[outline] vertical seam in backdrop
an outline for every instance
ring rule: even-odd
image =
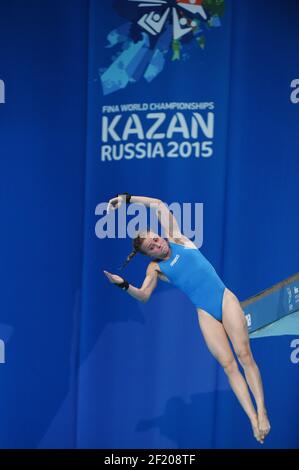
[[[83,313],[83,296],[84,282],[85,260],[85,249],[87,209],[86,205],[87,195],[87,176],[88,154],[88,124],[89,118],[88,114],[89,110],[88,102],[89,94],[89,84],[88,80],[89,74],[89,66],[90,62],[89,57],[90,28],[89,29],[91,11],[90,4],[90,0],[85,0],[87,3],[87,13],[85,18],[86,22],[85,42],[86,54],[84,62],[85,62],[85,97],[84,95],[85,103],[85,124],[84,161],[83,190],[83,212],[82,235],[82,247],[81,254],[82,252],[81,267],[81,291],[79,311],[78,348],[76,357],[77,361],[76,368],[76,378],[75,385],[76,389],[75,396],[75,419],[74,442],[74,447],[78,448],[78,413],[80,389],[80,380],[81,336]]]
[[[230,24],[230,33],[229,56],[228,60],[229,64],[227,96],[227,117],[226,132],[225,155],[225,160],[226,164],[225,166],[223,198],[222,237],[221,260],[220,265],[221,273],[221,277],[224,278],[224,265],[226,241],[226,236],[227,232],[226,227],[226,222],[227,218],[225,214],[228,209],[228,190],[229,166],[230,160],[229,155],[231,127],[232,125],[230,107],[232,102],[231,98],[232,94],[232,79],[233,75],[232,71],[233,67],[233,42],[234,37],[233,24],[234,10],[236,7],[235,1],[231,0],[230,3],[231,10],[229,18]],[[214,422],[213,449],[217,443],[217,422],[218,394],[218,388],[220,365],[217,365],[216,370],[216,400],[214,418]],[[224,279],[224,283],[226,284],[226,279]]]

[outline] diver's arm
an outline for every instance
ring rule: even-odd
[[[130,284],[121,277],[117,275],[112,274],[106,271],[104,273],[111,283],[115,284],[119,286],[123,286],[122,289],[126,291],[129,295],[138,300],[144,303],[148,301],[157,284],[158,274],[153,265],[156,263],[150,263],[147,269],[146,276],[141,287],[138,288]]]
[[[178,239],[183,237],[176,219],[170,211],[167,206],[162,200],[148,197],[138,196],[131,196],[130,203],[138,203],[143,204],[147,207],[150,207],[155,209],[159,221],[164,230],[166,237],[172,239]]]
[[[158,219],[160,223],[164,230],[166,237],[172,239],[179,239],[183,236],[181,232],[178,224],[176,219],[165,204],[160,199],[143,196],[126,195],[125,193],[109,200],[108,207],[108,211],[119,208],[121,204],[129,201],[129,203],[142,204],[149,208],[155,209]]]
[[[188,238],[182,234],[176,219],[165,204],[159,199],[149,197],[141,196],[134,196],[127,193],[123,193],[109,200],[107,211],[108,212],[111,210],[115,210],[119,208],[121,204],[126,203],[126,204],[131,203],[142,204],[149,208],[155,208],[157,216],[160,223],[163,228],[166,238],[173,242],[183,244],[183,245],[197,249],[196,245]]]

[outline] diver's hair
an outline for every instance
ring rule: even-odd
[[[133,250],[127,257],[125,261],[121,267],[121,269],[124,269],[135,256],[138,253],[145,254],[143,250],[142,249],[142,245],[145,237],[148,232],[150,232],[150,228],[149,228],[144,231],[140,232],[133,240]]]
[[[122,264],[121,269],[124,269],[134,257],[138,252],[134,250],[127,256],[127,257],[124,263]]]

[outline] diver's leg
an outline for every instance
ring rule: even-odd
[[[270,432],[270,424],[267,415],[264,399],[264,394],[262,381],[259,369],[253,357],[249,340],[247,322],[244,313],[236,296],[229,290],[225,289],[223,301],[222,319],[222,323],[228,336],[229,336],[238,359],[244,370],[246,380],[254,396],[257,408],[259,427],[262,435],[265,436]]]
[[[262,443],[263,441],[258,428],[258,421],[256,411],[253,405],[246,382],[242,374],[240,373],[238,365],[235,359],[225,330],[221,322],[220,322],[208,313],[201,309],[198,309],[198,318],[200,327],[207,346],[212,354],[216,358],[223,368],[227,376],[232,389],[234,392],[250,421],[252,426],[255,438]]]

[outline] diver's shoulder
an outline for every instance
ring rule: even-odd
[[[150,262],[147,267],[147,274],[149,274],[155,271],[158,271],[160,273],[161,271],[158,261],[154,260]]]

